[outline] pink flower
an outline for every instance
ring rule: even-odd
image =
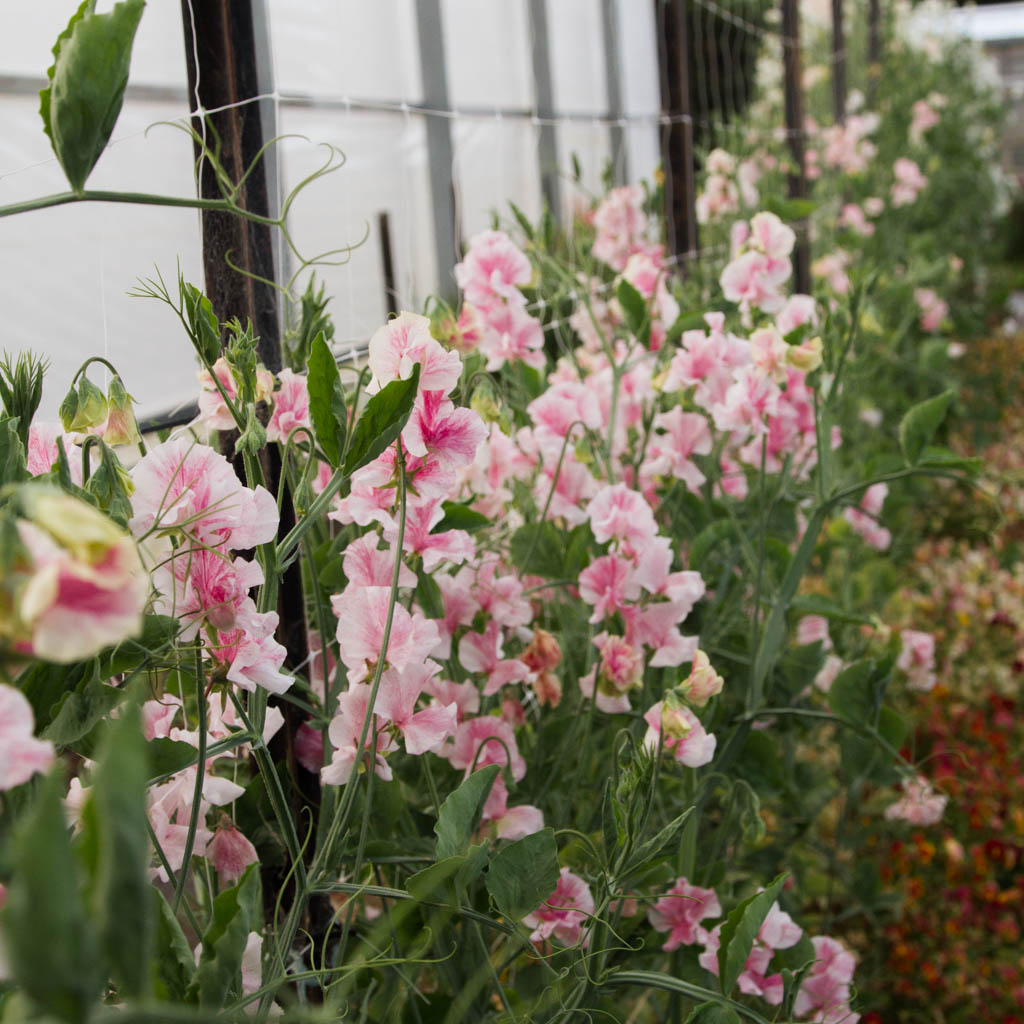
[[[57,439],[61,440],[68,463],[72,482],[81,487],[82,481],[81,451],[74,442],[73,435],[64,433],[59,424],[41,423],[35,421],[30,425],[26,459],[26,467],[29,474],[35,476],[47,474],[58,461]]]
[[[468,672],[486,674],[487,680],[483,690],[485,696],[496,693],[504,686],[512,682],[525,682],[530,676],[530,671],[520,659],[504,659],[500,625],[492,618],[485,628],[484,633],[468,632],[461,638],[458,649],[459,661]]]
[[[496,300],[520,304],[524,303],[519,287],[529,284],[532,277],[532,269],[527,257],[503,231],[484,231],[471,238],[465,259],[455,267],[456,281],[464,293],[466,301],[481,308],[493,305]]]
[[[595,908],[593,897],[586,882],[563,866],[556,889],[539,907],[524,918],[522,923],[532,928],[531,941],[540,943],[554,936],[564,946],[573,946],[580,942],[583,930]]]
[[[949,305],[932,289],[919,288],[914,290],[914,298],[921,311],[920,324],[922,330],[931,333],[938,331],[949,312]]]
[[[640,685],[642,681],[644,665],[643,651],[637,649],[621,637],[603,632],[596,635],[592,640],[600,652],[599,685],[602,691],[610,695],[620,694]]]
[[[856,963],[854,955],[845,949],[837,940],[827,937],[815,936],[812,940],[817,958],[797,993],[792,1012],[798,1017],[807,1018],[819,1024],[856,1024],[860,1015],[853,1012],[849,1008],[850,988]]]
[[[322,733],[309,722],[302,722],[295,734],[295,758],[301,766],[312,773],[319,773],[323,765],[324,754]]]
[[[494,306],[486,311],[484,337],[479,349],[487,356],[486,369],[490,372],[500,369],[507,362],[520,361],[538,370],[543,368],[545,361],[543,351],[544,337],[541,322],[528,313],[523,305],[510,303]]]
[[[371,688],[368,684],[356,683],[339,696],[336,714],[329,727],[328,736],[334,748],[331,763],[320,769],[321,781],[327,785],[344,785],[349,781],[358,761],[358,771],[365,770],[364,758],[359,756],[359,741],[366,718],[369,713],[369,700]],[[389,782],[392,777],[391,769],[384,756],[395,749],[395,745],[388,732],[382,729],[377,730],[375,748],[373,743],[374,727],[372,721],[366,735],[366,745],[361,749],[367,753],[372,749],[375,775]]]
[[[224,814],[220,825],[207,846],[205,855],[217,872],[222,884],[231,885],[241,877],[248,865],[259,862],[258,854],[252,844]]]
[[[656,414],[652,427],[665,433],[653,433],[650,441],[645,471],[651,475],[669,475],[684,481],[689,489],[696,493],[705,480],[705,476],[691,459],[691,455],[708,455],[712,448],[711,432],[706,417],[700,413],[684,412],[681,407],[676,406],[666,412]]]
[[[403,550],[406,555],[421,555],[424,569],[431,573],[443,561],[458,564],[473,557],[476,547],[472,537],[465,531],[456,529],[433,533],[433,528],[439,524],[444,517],[443,503],[438,497],[413,503],[407,511]],[[385,526],[384,537],[390,543],[396,543],[398,526]],[[390,588],[390,578],[386,583]]]
[[[620,272],[624,269],[630,255],[643,248],[643,235],[647,226],[647,218],[642,209],[643,191],[638,185],[614,188],[600,204],[594,214],[593,221],[596,232],[593,255]]]
[[[279,621],[277,612],[259,613],[252,599],[246,598],[238,609],[236,629],[218,632],[219,644],[210,651],[216,660],[229,665],[227,679],[248,692],[254,692],[257,686],[275,694],[284,693],[292,684],[294,678],[280,671],[286,656],[286,649],[273,638]]]
[[[666,894],[657,900],[648,910],[648,919],[652,927],[658,932],[669,932],[669,937],[661,949],[670,953],[683,945],[691,945],[698,941],[698,925],[701,920],[721,916],[722,910],[717,895],[713,889],[693,885],[685,877],[680,877]]]
[[[227,459],[212,449],[183,437],[165,442],[152,450],[131,469],[135,490],[132,496],[133,517],[128,526],[138,536],[156,530],[165,531],[180,530],[204,544],[215,546],[225,545],[236,550],[254,547],[276,538],[278,522],[276,501],[262,486],[251,491],[241,483]]]
[[[888,486],[882,482],[867,488],[858,507],[845,509],[843,514],[854,530],[871,546],[879,550],[886,550],[891,542],[891,533],[876,521],[881,514],[883,505],[888,492]]]
[[[918,193],[927,186],[928,180],[921,172],[917,164],[908,158],[900,157],[895,162],[893,168],[895,180],[891,190],[891,202],[894,208],[910,204],[917,200]]]
[[[373,381],[368,389],[371,393],[396,379],[408,379],[412,374],[414,364],[420,364],[419,392],[439,391],[446,395],[452,391],[460,379],[462,367],[459,352],[447,351],[431,336],[429,319],[413,313],[404,312],[376,331],[370,340],[368,348],[368,363],[373,374]]]
[[[920,691],[930,691],[936,683],[935,662],[935,637],[930,633],[912,630],[903,630],[901,634],[902,649],[897,662],[897,667],[907,674],[909,688]]]
[[[421,662],[433,652],[440,640],[436,624],[417,613],[411,615],[399,602],[395,603],[387,652],[382,651],[391,587],[361,587],[349,585],[344,592],[331,598],[332,607],[338,619],[336,637],[339,643],[339,657],[349,670],[349,682],[361,682],[368,674],[367,664],[374,664],[383,656],[391,667],[401,670],[414,663]]]
[[[886,820],[902,820],[914,825],[927,826],[937,824],[942,818],[948,799],[946,795],[935,791],[922,775],[915,778],[905,778],[901,784],[904,796],[886,808],[885,814]]]
[[[838,225],[849,229],[863,237],[870,237],[876,230],[875,225],[869,222],[862,207],[852,203],[846,203],[842,209],[838,221]]]
[[[603,486],[591,500],[588,511],[592,531],[598,543],[614,540],[627,543],[634,547],[641,546],[657,534],[657,525],[650,507],[641,494],[622,483]]]
[[[777,901],[772,906],[764,920],[757,936],[758,941],[773,950],[787,949],[797,944],[803,934],[803,929],[795,923],[790,915],[782,910]]]
[[[402,673],[390,668],[383,674],[374,709],[379,718],[390,723],[402,735],[406,751],[415,756],[438,748],[454,734],[458,724],[456,703],[446,705],[434,704],[417,712],[414,707],[429,681],[437,673],[437,666],[428,663],[412,666]]]
[[[292,431],[299,427],[310,428],[309,401],[306,378],[296,374],[291,369],[282,369],[277,376],[281,386],[273,395],[274,409],[267,426],[267,437],[269,441],[286,442]]]
[[[438,460],[447,468],[461,468],[473,462],[478,446],[486,439],[487,430],[479,415],[471,409],[456,407],[438,391],[423,393],[418,397],[412,413],[402,433],[402,441],[410,455]]]
[[[742,971],[737,980],[738,987],[743,994],[759,996],[771,1005],[780,1005],[784,994],[784,983],[780,973],[769,976],[766,974],[772,957],[772,950],[756,940]],[[706,969],[718,977],[718,951],[720,947],[721,924],[709,932],[698,928],[698,938],[704,945],[704,951],[698,956],[698,962]]]
[[[581,573],[579,579],[580,598],[595,609],[589,621],[596,624],[604,618],[621,610],[626,604],[637,600],[641,594],[640,584],[634,579],[631,563],[617,555],[611,554],[598,557]]]
[[[679,688],[689,702],[698,707],[703,707],[711,697],[720,693],[723,687],[724,681],[711,665],[707,654],[703,651],[698,649],[693,655],[691,671],[687,679],[681,684]]]
[[[648,725],[643,744],[652,749],[657,749],[660,735],[662,738],[662,749],[670,753],[681,763],[694,768],[708,764],[713,758],[716,746],[716,737],[706,731],[697,717],[689,708],[669,709],[664,708],[663,702],[658,702],[644,714],[644,718]]]
[[[34,774],[48,771],[55,758],[55,751],[52,742],[35,739],[33,735],[34,719],[31,705],[20,691],[8,685],[0,684],[0,791],[7,790],[26,782]]]
[[[379,536],[373,533],[369,533],[355,539],[345,548],[343,559],[343,570],[349,583],[362,587],[390,587],[394,573],[395,555],[393,551],[388,549],[379,550]],[[415,575],[403,562],[400,566],[398,583],[400,587],[413,587],[417,584]]]
[[[28,651],[45,660],[68,663],[92,656],[104,648],[140,633],[143,612],[151,587],[132,538],[93,506],[46,484],[28,484],[18,493],[27,518],[17,520],[18,535],[28,554],[27,578],[18,590],[15,608],[15,634],[23,634]]]

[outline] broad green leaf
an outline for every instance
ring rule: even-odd
[[[726,543],[735,544],[735,537],[736,529],[729,520],[718,520],[705,527],[690,545],[689,562],[690,567],[699,571],[707,558],[714,552],[720,551]]]
[[[923,467],[931,467],[951,470],[956,469],[962,470],[972,476],[978,475],[984,469],[984,460],[980,457],[967,457],[961,456],[950,450],[939,446],[927,445],[924,449],[919,464]]]
[[[350,445],[344,460],[345,471],[350,474],[379,456],[396,440],[407,422],[417,395],[420,367],[417,362],[409,379],[392,381],[370,398],[354,426]]]
[[[510,541],[509,557],[513,564],[523,573],[555,579],[561,579],[564,573],[566,550],[562,535],[552,522],[528,523],[518,529]]]
[[[250,933],[259,929],[261,907],[259,863],[248,866],[238,885],[218,894],[213,903],[213,919],[203,936],[200,960],[194,983],[200,1006],[222,1008],[231,993],[239,988],[242,957]]]
[[[763,791],[768,790],[782,791],[786,785],[786,776],[779,750],[779,742],[775,731],[752,731],[746,737],[738,763],[738,769],[745,777]]]
[[[43,782],[34,805],[20,823],[12,840],[11,861],[12,874],[1,918],[9,964],[14,981],[44,1011],[69,1024],[84,1022],[102,992],[104,980],[95,930],[83,904],[81,873],[70,839],[61,799],[63,792],[62,780],[55,772]]]
[[[706,1002],[695,1007],[686,1020],[686,1024],[740,1024],[740,1019],[736,1012],[730,1007],[720,1003]]]
[[[549,827],[509,844],[497,852],[492,859],[487,872],[486,886],[500,913],[510,920],[518,921],[537,908],[552,895],[558,884],[560,872],[554,830]]]
[[[817,209],[818,203],[812,199],[788,198],[772,195],[762,198],[761,206],[766,210],[775,214],[781,219],[787,221],[795,221],[807,218]]]
[[[879,734],[890,746],[898,750],[906,737],[908,728],[906,720],[890,707],[882,706],[879,711],[877,730]]]
[[[71,746],[84,737],[104,718],[123,696],[123,692],[103,682],[93,661],[93,668],[72,692],[66,693],[59,702],[50,723],[40,735],[60,746]]]
[[[487,845],[469,845],[467,853],[444,859],[413,875],[407,880],[406,887],[407,891],[418,900],[438,899],[446,901],[450,898],[449,885],[454,885],[457,890],[467,887],[480,875],[487,863]]]
[[[144,0],[122,0],[107,14],[96,14],[91,5],[79,8],[55,46],[55,61],[48,86],[42,90],[40,111],[55,153],[73,190],[80,191],[107,143],[119,115],[128,78],[133,40],[144,6]]]
[[[491,525],[492,520],[487,516],[465,504],[445,501],[442,506],[444,515],[437,525],[432,528],[431,533],[435,534],[457,529],[472,533]]]
[[[682,831],[693,810],[692,806],[678,816],[661,829],[655,836],[641,844],[629,859],[623,873],[627,874],[641,869],[644,865],[656,860],[671,849],[678,841]]]
[[[160,657],[171,645],[182,628],[182,623],[174,616],[148,614],[143,617],[142,633],[136,638],[130,638],[111,648],[100,657],[99,674],[104,678],[130,673],[152,656]]]
[[[619,280],[616,290],[616,295],[625,316],[626,324],[630,331],[645,348],[649,348],[651,327],[649,310],[646,301],[641,294],[630,282],[623,278]]]
[[[854,724],[865,725],[873,723],[876,709],[876,695],[873,680],[875,672],[875,663],[869,659],[864,659],[848,667],[837,675],[827,696],[828,703],[836,715]]]
[[[196,968],[195,959],[180,925],[166,899],[158,889],[151,887],[151,896],[156,914],[156,937],[155,946],[157,953],[154,965],[154,977],[158,987],[162,985],[166,996],[172,1001],[183,1002],[195,977]]]
[[[172,740],[166,737],[157,737],[147,743],[150,778],[155,779],[179,771],[197,762],[197,749],[186,742]]]
[[[313,340],[309,354],[307,380],[310,416],[318,443],[334,469],[339,466],[344,449],[347,430],[347,407],[336,361],[321,331]]]
[[[40,115],[42,119],[44,131],[53,146],[54,142],[50,122],[51,89],[56,69],[56,65],[63,44],[69,39],[76,24],[86,16],[94,11],[96,0],[83,0],[64,29],[58,36],[51,50],[55,61],[47,70],[47,80],[49,84],[40,92]]]
[[[901,449],[908,464],[913,465],[918,464],[925,449],[945,417],[955,397],[954,390],[948,390],[939,395],[913,406],[903,417],[899,426],[899,437]]]
[[[434,830],[437,837],[436,855],[438,862],[465,852],[480,823],[484,805],[499,772],[499,765],[492,764],[470,774],[455,791],[444,800],[440,808]]]
[[[693,311],[680,314],[668,330],[666,337],[666,345],[672,345],[678,342],[686,331],[693,330],[706,330],[707,325],[705,320],[703,311]]]
[[[97,869],[93,892],[93,911],[111,972],[122,993],[135,998],[144,996],[148,989],[153,926],[148,879],[149,851],[146,810],[146,797],[149,768],[147,761],[147,743],[143,736],[141,718],[136,702],[130,699],[121,707],[119,716],[108,725],[91,786],[97,832]]]
[[[723,925],[720,934],[720,947],[718,953],[719,975],[722,992],[727,994],[732,990],[748,959],[755,939],[772,906],[777,899],[787,875],[783,873],[761,892],[744,900],[731,911]]]

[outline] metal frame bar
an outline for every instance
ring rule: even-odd
[[[806,175],[799,11],[796,0],[781,0],[781,21],[784,69],[784,97],[787,134],[793,168],[788,177],[788,193],[791,198],[807,198],[807,179]],[[794,256],[795,286],[798,293],[810,294],[810,251],[806,219],[796,224],[797,239]]]
[[[624,184],[628,179],[628,155],[624,125],[624,108],[618,42],[619,30],[616,0],[601,0],[601,17],[607,93],[610,149],[614,183],[618,185]]]
[[[845,46],[843,0],[832,0],[832,77],[833,111],[836,123],[840,123],[845,119],[847,86],[846,75],[846,53]]]
[[[535,93],[535,112],[539,122],[538,159],[541,190],[544,201],[556,220],[560,219],[561,211],[557,137],[554,123],[554,104],[549,33],[545,0],[529,0],[528,10],[532,34],[531,58]]]
[[[456,292],[453,269],[460,258],[459,231],[456,218],[454,154],[450,121],[446,118],[426,118],[426,138],[433,213],[435,249],[440,293],[443,298],[454,300]],[[422,78],[424,106],[435,109],[448,109],[449,105],[442,17],[439,0],[417,0],[416,11]]]

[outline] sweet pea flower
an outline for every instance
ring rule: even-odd
[[[809,1019],[817,1024],[855,1024],[860,1019],[860,1015],[851,1011],[849,1006],[850,988],[856,963],[855,957],[838,941],[829,937],[817,936],[811,939],[817,958],[805,977],[794,1001],[793,1012],[797,1017]]]
[[[563,946],[573,946],[579,943],[589,918],[595,908],[593,897],[587,882],[563,866],[556,889],[542,904],[523,919],[525,925],[533,929],[530,938],[532,942],[541,943],[554,936]]]
[[[266,428],[268,441],[286,442],[292,431],[300,427],[310,428],[309,401],[306,377],[296,374],[292,370],[285,368],[278,373],[279,389],[273,393],[273,412]]]
[[[404,311],[399,316],[376,330],[369,342],[367,360],[373,376],[367,392],[373,393],[392,381],[411,377],[414,365],[420,364],[419,392],[438,391],[447,396],[460,380],[462,365],[459,352],[447,351],[431,335],[429,318]]]
[[[647,914],[650,924],[658,932],[669,932],[669,938],[661,948],[670,953],[683,945],[692,945],[698,941],[698,925],[701,920],[722,916],[722,909],[715,890],[691,884],[685,877],[679,877],[669,891],[649,907]]]
[[[217,872],[223,885],[232,885],[242,876],[249,865],[258,862],[258,855],[252,844],[227,816],[223,814],[221,822],[206,848],[205,855]]]
[[[709,699],[722,691],[724,680],[711,665],[707,654],[703,651],[698,649],[693,656],[692,666],[690,674],[678,687],[680,691],[691,704],[698,707],[704,707]]]
[[[759,996],[771,1005],[780,1005],[784,994],[784,984],[781,973],[766,975],[773,953],[772,949],[756,940],[737,980],[738,987],[743,994]],[[719,972],[718,961],[721,924],[709,932],[698,928],[698,937],[704,946],[704,951],[698,957],[699,964],[717,977]]]
[[[948,799],[946,795],[935,791],[927,780],[921,775],[914,778],[905,778],[901,784],[904,795],[885,810],[886,820],[902,820],[917,826],[928,826],[936,824],[941,820]]]
[[[670,753],[679,762],[693,768],[708,764],[713,758],[716,746],[716,736],[706,732],[698,717],[687,707],[672,709],[659,701],[645,713],[644,718],[648,726],[644,739],[644,745],[652,749],[657,749],[660,735],[662,749]]]
[[[28,700],[18,689],[0,683],[0,791],[7,790],[26,782],[33,774],[47,772],[55,759],[55,749],[51,742],[37,739],[33,737],[34,719],[32,708]]]
[[[454,270],[457,283],[464,293],[466,301],[480,308],[492,306],[496,300],[522,304],[524,300],[518,287],[529,284],[532,277],[532,268],[527,257],[504,232],[490,230],[479,233],[472,238],[464,260],[455,266]]]
[[[935,639],[933,634],[914,630],[903,630],[901,634],[902,648],[896,666],[908,675],[908,688],[924,692],[931,690],[936,684],[935,661]]]
[[[17,575],[26,577],[17,590],[14,612],[16,638],[26,651],[51,662],[68,663],[86,658],[141,632],[143,612],[151,587],[133,539],[104,514],[86,502],[45,484],[26,484],[17,495],[25,518],[18,519],[16,526],[28,563],[17,567]]]

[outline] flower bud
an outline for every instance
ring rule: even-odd
[[[787,353],[787,360],[791,366],[806,373],[810,373],[822,365],[822,340],[819,336],[806,340],[797,346],[791,346]]]
[[[677,693],[669,690],[662,704],[661,713],[661,733],[665,739],[679,740],[685,737],[692,730],[691,714],[685,706]]]
[[[60,414],[64,429],[69,432],[88,432],[103,425],[107,416],[107,400],[102,391],[86,377],[83,373],[78,382],[77,393],[72,387],[62,404]]]
[[[701,650],[697,650],[694,656],[690,675],[678,688],[679,692],[692,704],[699,707],[705,706],[709,698],[721,692],[723,685],[723,679],[710,664],[707,654]]]
[[[114,376],[110,382],[107,398],[108,412],[102,439],[109,445],[135,445],[141,440],[135,415],[132,407],[133,399],[126,391],[119,376]]]

